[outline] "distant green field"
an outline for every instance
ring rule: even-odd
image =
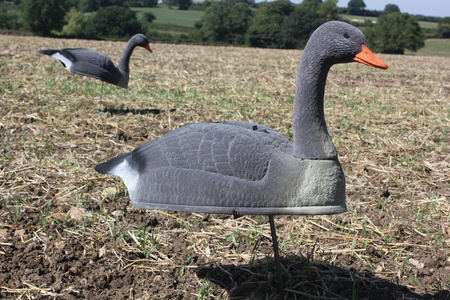
[[[438,25],[438,23],[436,22],[431,22],[419,21],[419,26],[420,24],[421,28],[426,29],[437,29]]]
[[[169,9],[168,6],[159,6],[155,8],[133,8],[131,9],[137,13],[138,18],[140,18],[144,12],[152,12],[156,17],[152,26],[154,30],[172,33],[185,33],[194,30],[194,26],[196,22],[201,20],[204,12],[191,10],[185,11],[181,11],[177,9]],[[444,39],[427,39],[425,43],[425,47],[415,53],[407,51],[407,54],[412,54],[424,56],[441,56],[450,57],[450,52],[447,50],[450,49],[450,40]],[[359,21],[364,22],[364,20],[368,20],[377,21],[376,17],[353,16],[349,15],[341,15],[339,16],[350,21]],[[427,29],[432,29],[437,27],[437,23],[429,22],[419,22],[422,28]]]
[[[450,57],[450,39],[427,39],[425,42],[425,47],[421,49],[420,49],[415,53],[415,55],[424,56],[437,56]],[[414,54],[413,52],[407,52],[407,54]]]
[[[358,22],[364,22],[366,20],[376,21],[377,19],[377,17],[359,16],[350,15],[344,14],[339,14],[339,18],[340,17],[349,21]]]
[[[339,16],[350,21],[364,22],[365,20],[369,20],[373,21],[373,22],[377,20],[377,17],[360,16],[348,15],[344,14],[340,14]],[[431,22],[419,21],[419,25],[424,29],[436,29],[438,24],[439,23],[434,22]]]
[[[200,11],[196,11],[190,10],[184,11],[176,9],[170,9],[166,6],[159,6],[155,8],[133,8],[131,9],[137,13],[139,19],[144,12],[150,12],[155,15],[156,19],[152,22],[155,24],[162,25],[173,25],[185,27],[194,28],[195,23],[200,20],[204,13],[205,12]]]

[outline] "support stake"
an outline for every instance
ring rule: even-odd
[[[282,279],[281,268],[281,266],[279,254],[278,243],[275,226],[274,223],[273,215],[268,215],[269,219],[270,226],[272,239],[274,253],[276,268],[278,280],[278,288],[279,296],[280,300],[284,300],[284,287]]]

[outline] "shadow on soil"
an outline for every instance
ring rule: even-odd
[[[130,113],[136,115],[159,114],[165,112],[164,110],[156,109],[158,108],[150,109],[140,109],[126,108],[122,108],[106,107],[102,109],[99,111],[106,113],[108,113],[112,115],[124,115]],[[168,111],[173,112],[177,111],[175,110],[177,109],[171,109]]]
[[[331,265],[326,262],[318,261],[309,261],[303,257],[295,256],[287,258],[283,258],[281,262],[285,271],[283,276],[284,292],[284,299],[407,299],[411,300],[416,299],[450,300],[450,292],[444,290],[432,295],[428,294],[422,295],[413,292],[405,286],[399,285],[387,280],[376,277],[371,272],[360,273],[353,269],[348,269]],[[230,299],[277,299],[278,292],[275,266],[273,260],[267,261],[258,261],[251,265],[218,265],[213,263],[200,267],[195,271],[199,277],[218,285],[227,290]]]

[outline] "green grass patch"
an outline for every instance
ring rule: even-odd
[[[416,55],[425,56],[437,56],[450,57],[450,39],[427,39],[425,42],[425,47],[421,49],[420,49],[415,53]],[[412,54],[414,53],[408,51],[407,54]]]
[[[375,17],[367,16],[359,16],[343,14],[339,14],[339,17],[344,18],[342,19],[354,22],[360,22],[362,23],[367,20],[375,21],[379,18]]]
[[[195,30],[194,28],[177,25],[171,24],[163,24],[155,23],[150,26],[151,30],[159,31],[160,32],[164,32],[172,34],[185,34],[191,32]]]
[[[132,10],[136,12],[139,19],[145,12],[150,12],[155,15],[156,19],[152,23],[162,25],[174,25],[183,27],[194,28],[195,22],[200,21],[204,13],[205,12],[200,11],[196,11],[190,10],[185,11],[176,9],[172,9],[167,6],[159,6],[155,8],[132,8]]]
[[[376,22],[378,18],[377,17],[365,16],[359,16],[343,14],[338,15],[345,20],[353,22],[358,22],[363,23],[367,20],[371,20],[374,24]],[[436,22],[419,21],[419,25],[420,25],[422,29],[428,30],[432,29],[433,30],[437,29],[438,23]]]
[[[437,29],[438,25],[438,23],[434,22],[419,21],[419,25],[420,25],[422,29]]]

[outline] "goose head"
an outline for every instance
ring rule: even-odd
[[[376,57],[368,47],[366,39],[361,31],[355,27],[344,22],[332,21],[324,24],[317,28],[308,41],[302,56],[297,78],[297,85],[294,106],[293,124],[294,130],[294,156],[303,159],[337,159],[337,152],[328,133],[324,115],[324,105],[323,105],[326,81],[328,72],[333,64],[356,62],[382,69],[387,69],[387,65],[380,59]]]
[[[149,41],[147,37],[145,35],[141,34],[136,34],[131,38],[129,43],[138,46],[142,47],[146,49],[150,52],[152,52],[152,51],[149,45]]]
[[[330,66],[341,63],[359,62],[370,66],[382,69],[387,69],[388,66],[383,61],[376,57],[368,47],[367,39],[359,29],[344,22],[338,21],[332,21],[324,24],[317,29],[311,36],[305,49],[305,53],[308,48],[313,48],[316,55],[324,59],[325,65]]]

